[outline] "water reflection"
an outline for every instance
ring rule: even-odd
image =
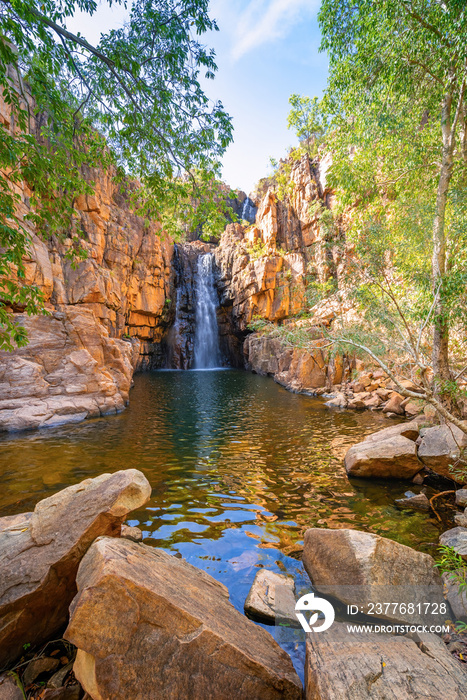
[[[30,510],[38,500],[66,486],[102,472],[133,467],[143,470],[154,488],[149,505],[132,515],[130,523],[141,526],[147,542],[179,553],[229,586],[232,602],[242,609],[247,590],[258,567],[265,566],[276,571],[288,570],[300,578],[303,572],[297,558],[305,528],[315,526],[360,528],[385,535],[409,545],[428,550],[437,537],[437,523],[426,514],[401,512],[392,505],[408,486],[404,483],[348,480],[341,461],[347,447],[370,432],[389,423],[380,413],[356,413],[326,409],[321,400],[289,393],[269,379],[239,371],[161,372],[137,376],[131,396],[131,407],[120,415],[50,430],[0,438],[0,515]]]

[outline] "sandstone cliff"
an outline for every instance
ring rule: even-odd
[[[19,214],[31,236],[28,257],[25,261],[26,274],[25,283],[38,286],[43,295],[48,316],[28,317],[17,308],[11,310],[15,317],[28,331],[29,345],[11,352],[0,352],[0,430],[40,427],[121,410],[127,402],[133,371],[159,361],[160,341],[170,325],[173,244],[156,223],[147,221],[132,211],[131,193],[137,185],[128,181],[116,185],[113,171],[94,170],[85,173],[86,180],[93,184],[94,194],[76,197],[75,216],[70,228],[70,237],[60,241],[55,237],[39,238],[25,217],[30,211],[30,192],[25,182],[20,190]],[[78,231],[88,258],[76,265],[72,264],[67,254],[73,245],[72,230]],[[0,97],[0,120],[7,129],[15,129],[8,105]]]

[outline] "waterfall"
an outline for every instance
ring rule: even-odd
[[[195,312],[196,324],[194,346],[194,369],[203,369],[219,367],[221,361],[220,357],[218,328],[216,310],[218,303],[217,293],[214,286],[213,267],[213,253],[206,253],[198,257],[197,266],[196,289],[196,303]]]
[[[250,224],[255,223],[257,210],[252,200],[247,196],[244,201],[242,210],[241,219],[249,222]]]

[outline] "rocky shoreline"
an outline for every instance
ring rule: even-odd
[[[204,572],[166,552],[143,544],[140,530],[123,525],[130,512],[148,502],[151,487],[141,472],[130,470],[102,475],[70,487],[38,503],[34,512],[0,518],[0,666],[0,698],[14,700],[25,696],[47,700],[129,700],[190,697],[194,700],[238,698],[303,698],[302,686],[289,656],[267,632],[230,605],[227,588]],[[433,632],[399,634],[348,632],[345,621],[334,622],[327,632],[306,634],[305,697],[309,700],[324,700],[391,697],[462,698],[467,692],[467,673],[458,656],[467,644],[461,639],[446,645],[440,635]],[[444,606],[436,620],[467,619],[455,582],[450,581],[445,601],[441,579],[432,557],[380,536],[355,530],[312,528],[305,532],[303,562],[313,590],[338,604],[359,606],[367,620],[384,595],[391,596],[397,612],[378,615],[372,622],[415,625],[427,622],[420,611],[407,615],[403,604],[410,589],[424,592],[423,602]],[[247,613],[274,621],[287,591],[286,618],[294,618],[293,579],[260,569],[245,603]],[[444,533],[440,539],[467,561],[467,528],[459,527]],[[60,659],[48,654],[60,644],[68,644]]]

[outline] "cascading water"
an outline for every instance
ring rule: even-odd
[[[249,197],[246,197],[243,203],[241,219],[246,221],[250,223],[250,224],[255,223],[256,218],[257,208]]]
[[[216,311],[218,304],[217,294],[214,286],[213,267],[213,256],[211,252],[199,256],[197,263],[196,290],[196,308],[195,313],[196,325],[194,347],[194,369],[205,369],[219,367],[221,362],[219,346],[219,337]]]

